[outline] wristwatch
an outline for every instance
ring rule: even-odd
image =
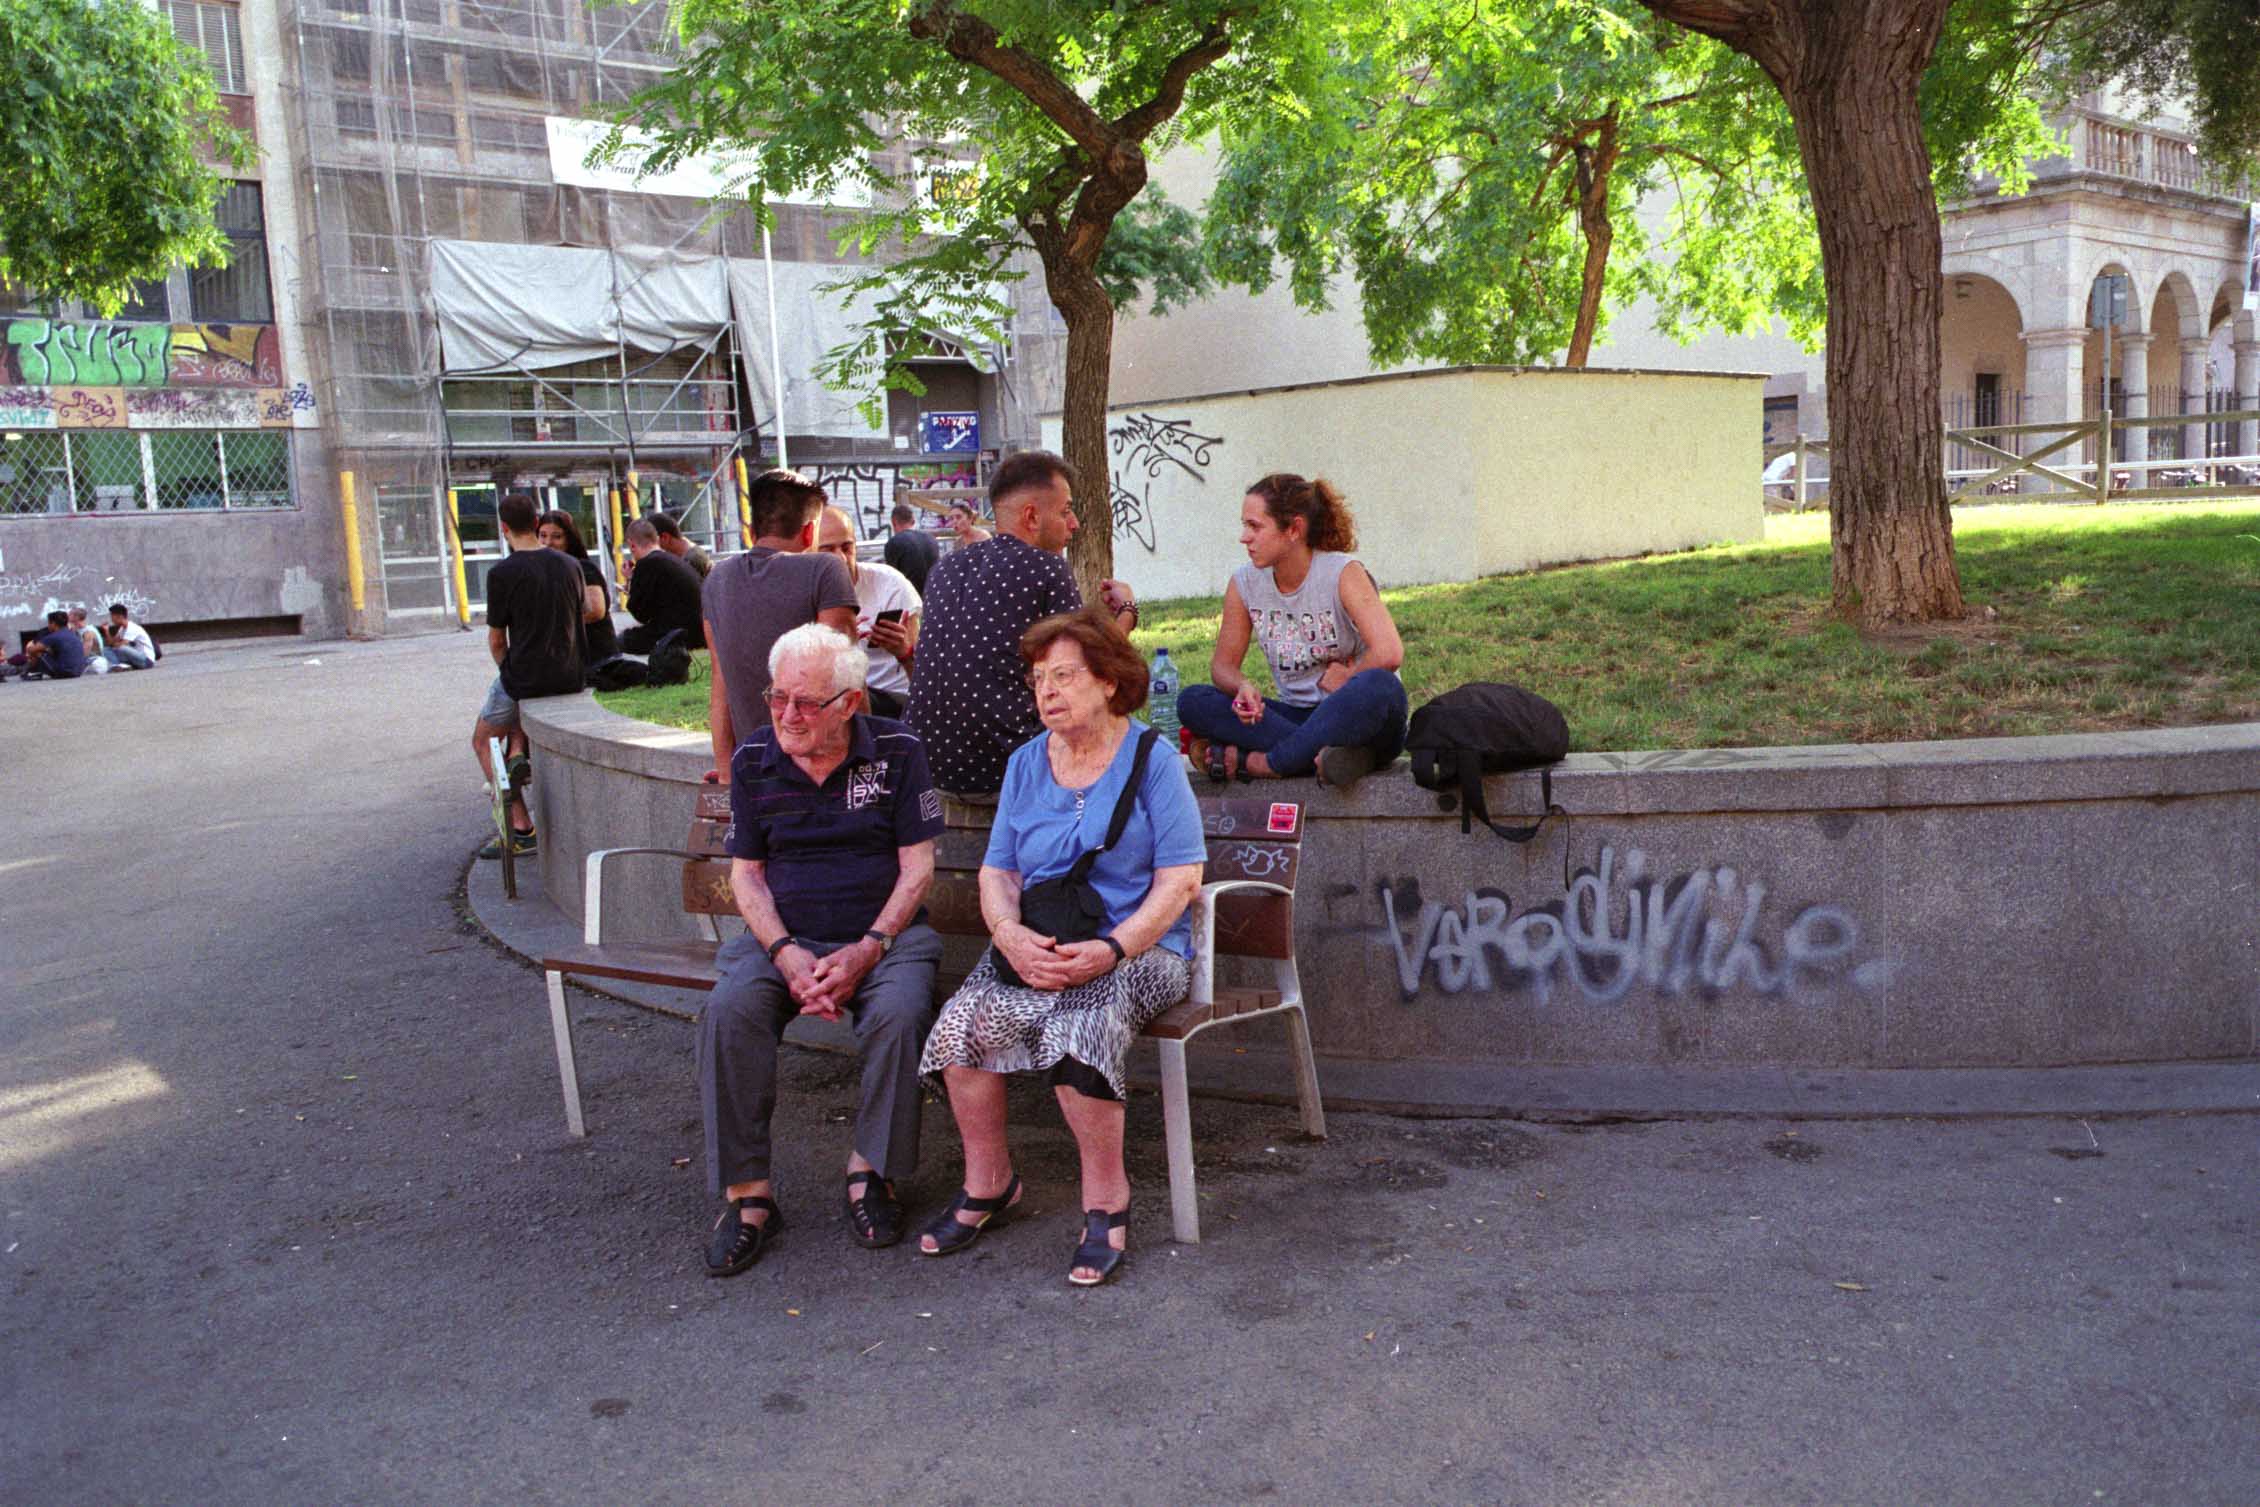
[[[778,955],[785,947],[794,943],[796,939],[788,932],[767,947],[766,952],[768,958],[771,963],[775,962]]]
[[[864,932],[864,937],[876,941],[880,946],[883,957],[890,952],[896,937],[875,929]]]
[[[1123,946],[1114,936],[1101,934],[1097,939],[1111,948],[1115,955],[1118,964],[1127,961],[1127,955]]]

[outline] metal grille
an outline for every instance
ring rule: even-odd
[[[221,432],[219,439],[226,482],[226,506],[232,509],[289,508],[292,504],[289,434],[278,431]]]
[[[8,433],[0,444],[0,515],[27,515],[71,512],[71,485],[65,436],[57,431]]]
[[[207,431],[159,431],[146,436],[153,473],[157,508],[162,511],[218,509],[224,505],[225,487],[216,433]]]

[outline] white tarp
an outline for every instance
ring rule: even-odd
[[[779,353],[787,388],[786,432],[836,438],[883,439],[889,431],[866,421],[857,409],[857,395],[833,392],[815,377],[825,352],[850,340],[873,314],[878,295],[823,291],[824,285],[844,279],[853,269],[818,263],[780,261],[775,263],[775,298],[779,321]],[[744,366],[761,430],[770,434],[777,405],[771,362],[768,265],[758,260],[730,259],[729,290],[735,314],[739,359]]]
[[[443,372],[506,368],[541,369],[609,357],[623,344],[636,351],[662,351],[706,341],[730,323],[728,280],[723,259],[631,248],[618,251],[502,243],[435,240],[431,243],[431,284],[440,330]]]

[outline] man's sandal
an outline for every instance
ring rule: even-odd
[[[845,1206],[855,1240],[866,1248],[884,1248],[897,1243],[902,1235],[900,1206],[884,1178],[875,1170],[850,1171],[846,1176]],[[857,1182],[864,1184],[862,1194],[854,1192]]]
[[[756,1196],[733,1200],[714,1229],[706,1254],[707,1273],[711,1277],[730,1277],[745,1271],[759,1259],[767,1247],[782,1230],[784,1223],[779,1206],[771,1198]],[[748,1208],[767,1211],[768,1219],[759,1224],[745,1222],[740,1212]]]
[[[1123,1263],[1127,1252],[1112,1245],[1109,1238],[1112,1230],[1127,1226],[1130,1211],[1127,1206],[1117,1213],[1098,1209],[1085,1210],[1085,1233],[1075,1252],[1068,1279],[1072,1285],[1094,1287],[1110,1280]],[[1097,1272],[1097,1276],[1085,1277],[1077,1274],[1086,1269]]]
[[[1019,1198],[1023,1186],[1016,1175],[1001,1194],[987,1198],[977,1198],[961,1187],[946,1208],[921,1234],[934,1240],[935,1248],[929,1251],[920,1246],[923,1255],[938,1256],[951,1254],[970,1245],[990,1226],[1004,1223],[1011,1207]],[[956,1218],[960,1210],[984,1216],[977,1223],[967,1223]]]

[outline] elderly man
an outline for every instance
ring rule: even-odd
[[[922,603],[920,594],[902,572],[883,562],[859,562],[853,523],[844,509],[828,504],[820,516],[817,552],[837,556],[848,568],[858,599],[856,633],[870,651],[871,665],[865,689],[868,708],[877,715],[899,719],[905,707]]]
[[[1084,602],[1072,572],[1061,555],[1078,525],[1073,509],[1074,474],[1062,456],[1034,449],[1008,457],[991,476],[990,496],[999,534],[958,548],[935,565],[924,596],[925,620],[912,672],[907,720],[925,741],[939,786],[955,794],[988,794],[999,791],[1010,752],[1043,730],[1018,652],[1022,633],[1041,618],[1079,609]],[[1138,612],[1128,586],[1112,579],[1099,583],[1104,604],[1126,634],[1136,625]]]
[[[733,755],[731,787],[732,886],[749,933],[726,944],[717,958],[722,977],[701,1019],[698,1056],[710,1191],[729,1200],[705,1252],[709,1276],[730,1277],[752,1265],[784,1226],[771,1184],[770,1143],[778,1041],[795,1016],[853,1017],[863,1072],[844,1198],[852,1234],[865,1247],[889,1246],[901,1237],[902,1215],[891,1184],[917,1165],[921,1103],[917,1063],[931,1021],[940,939],[924,922],[923,905],[944,820],[919,740],[902,724],[861,712],[867,657],[844,633],[808,623],[781,635],[770,649],[766,698],[770,718]]]

